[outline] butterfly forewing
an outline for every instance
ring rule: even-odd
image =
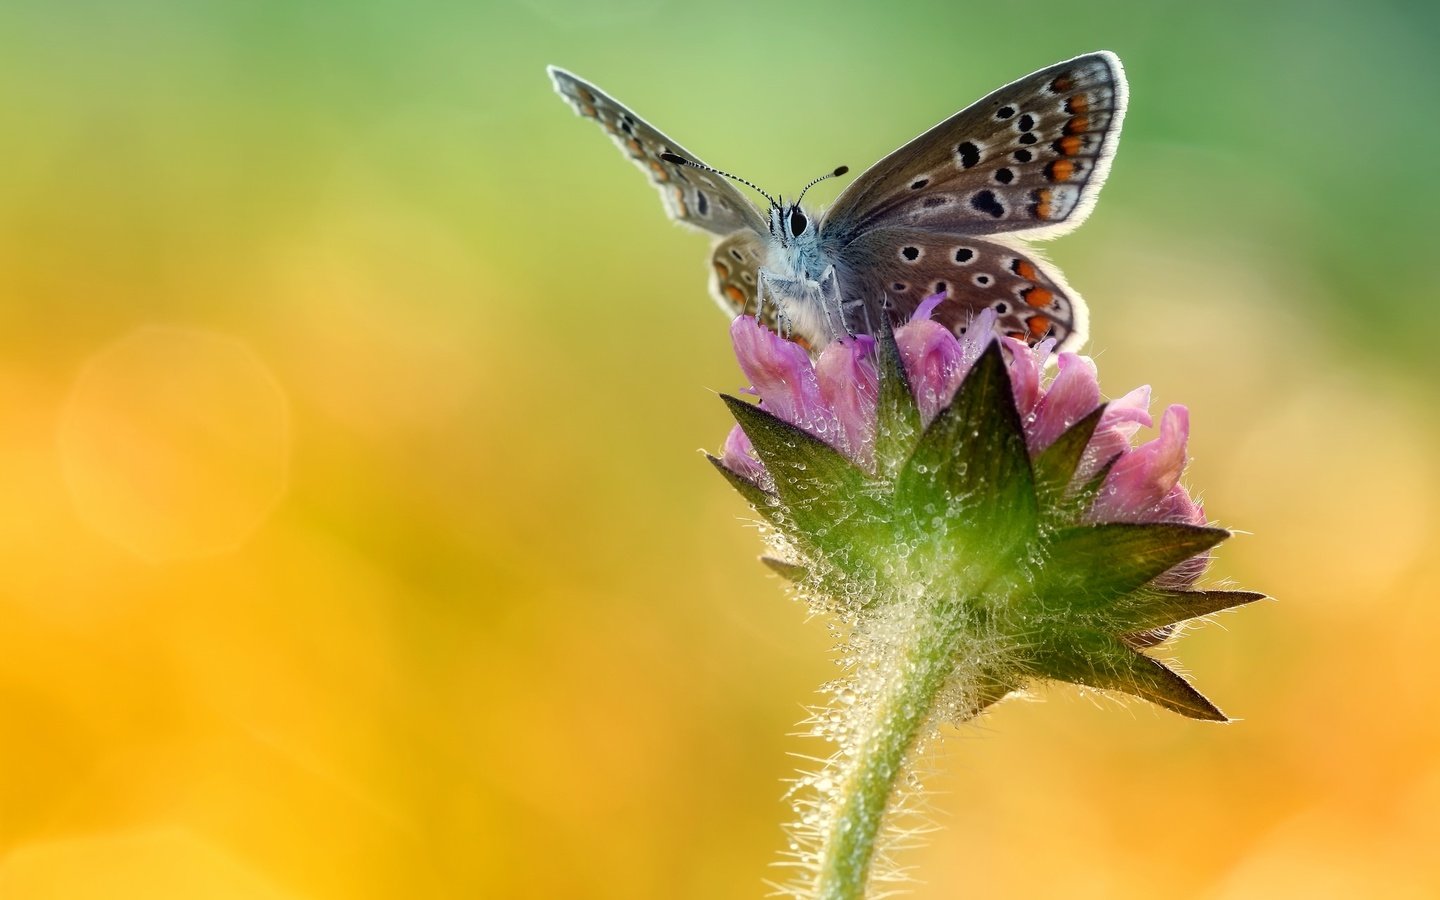
[[[999,332],[1033,344],[1048,337],[1056,340],[1061,349],[1072,349],[1084,342],[1086,327],[1084,302],[1065,284],[1059,274],[1028,252],[1008,245],[964,235],[948,235],[912,229],[885,228],[869,231],[847,246],[837,273],[847,289],[869,299],[867,305],[885,310],[893,324],[903,323],[925,298],[939,293],[945,297],[933,311],[932,318],[959,334],[982,309],[991,308],[997,313]]]
[[[1049,237],[1074,228],[1088,214],[1113,156],[1126,104],[1126,83],[1117,57],[1100,51],[1045,68],[1000,89],[921,135],[866,171],[837,200],[823,221],[822,235],[837,248],[869,230],[882,227],[903,227],[978,235],[1014,232],[1025,238]]]
[[[768,228],[751,203],[722,177],[669,162],[661,158],[662,153],[673,153],[697,163],[698,158],[595,86],[561,69],[550,67],[549,72],[556,90],[580,115],[598,122],[625,154],[645,172],[659,192],[671,219],[725,237],[743,228],[763,234]]]

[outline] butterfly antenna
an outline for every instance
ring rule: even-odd
[[[795,201],[797,205],[808,190],[815,185],[830,178],[842,176],[849,171],[848,166],[841,166],[836,168],[834,171],[821,176],[813,180],[805,186],[800,195]]]
[[[668,152],[662,152],[659,157],[664,161],[677,165],[686,166],[713,173],[735,181],[751,188],[766,198],[774,208],[780,208],[780,204],[766,192],[750,181],[703,164],[693,161],[674,153]]]

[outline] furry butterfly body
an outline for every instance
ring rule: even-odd
[[[823,212],[772,199],[763,214],[728,179],[593,85],[552,66],[549,72],[557,90],[581,115],[596,120],[651,179],[673,220],[717,236],[711,255],[711,291],[731,314],[754,313],[816,349],[845,333],[872,333],[886,318],[894,325],[908,317],[927,296],[944,295],[931,315],[959,333],[983,307],[995,309],[1001,332],[1034,343],[1049,336],[1063,349],[1077,349],[1087,337],[1087,312],[1082,298],[1027,243],[1064,234],[1088,217],[1114,156],[1128,95],[1123,70],[1115,55],[1097,51],[1042,69],[995,91],[918,136],[865,171]]]

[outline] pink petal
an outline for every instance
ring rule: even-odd
[[[909,319],[910,322],[918,321],[929,320],[935,308],[939,306],[946,298],[946,294],[942,292],[931,295],[925,298],[918,306]]]
[[[853,338],[843,338],[831,343],[822,353],[815,367],[821,398],[834,415],[839,427],[837,448],[868,469],[873,461],[878,385],[878,373],[871,359],[876,344],[873,338],[864,335]]]
[[[1027,430],[1027,436],[1033,452],[1040,452],[1049,446],[1067,429],[1094,410],[1102,402],[1095,365],[1090,358],[1071,353],[1061,353],[1058,358],[1058,372],[1037,404],[1034,417]]]
[[[959,340],[961,348],[961,377],[956,383],[955,388],[983,352],[995,338],[995,330],[998,317],[994,310],[987,307],[976,314]]]
[[[909,322],[898,329],[895,335],[903,363],[924,422],[928,424],[940,410],[950,403],[956,390],[975,361],[994,337],[996,314],[988,308],[976,315],[962,338],[957,338],[950,330],[927,317],[936,305],[933,296],[923,303]]]
[[[751,315],[734,319],[731,329],[732,343],[741,368],[768,409],[777,416],[822,438],[827,438],[832,426],[833,419],[821,396],[814,369],[809,356],[804,349],[761,326]]]
[[[1124,435],[1127,440],[1131,437],[1142,427],[1151,427],[1153,422],[1148,412],[1151,390],[1148,384],[1136,388],[1122,397],[1109,403],[1099,425],[1100,428],[1115,429]]]
[[[1150,395],[1150,386],[1143,386],[1133,390],[1121,398],[1109,403],[1085,452],[1076,474],[1076,481],[1083,484],[1095,477],[1106,463],[1130,449],[1130,440],[1141,426],[1149,427],[1152,423],[1148,410]]]
[[[895,336],[905,370],[925,424],[929,423],[950,400],[962,374],[960,344],[949,330],[934,321],[924,319],[911,321],[897,330]]]
[[[751,441],[738,424],[731,429],[725,440],[722,450],[722,463],[732,472],[762,486],[768,481],[768,474],[755,455]]]
[[[1047,339],[1033,348],[1021,341],[1006,336],[1002,342],[1009,352],[1009,373],[1017,410],[1028,431],[1031,424],[1030,420],[1042,395],[1041,380],[1049,354],[1055,342]],[[1032,444],[1032,452],[1038,449]]]
[[[1188,437],[1188,411],[1181,405],[1172,405],[1163,414],[1159,437],[1124,454],[1111,471],[1092,511],[1092,515],[1096,521],[1160,521],[1169,513],[1190,513],[1178,505],[1178,500],[1171,497],[1186,464],[1186,445]],[[1168,498],[1171,507],[1164,506]]]

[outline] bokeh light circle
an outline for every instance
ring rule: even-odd
[[[213,555],[238,548],[265,520],[286,490],[290,444],[287,402],[277,379],[244,343],[226,336],[192,328],[147,325],[130,333],[94,355],[82,369],[60,417],[58,441],[64,479],[81,519],[94,531],[145,560],[160,563]]]

